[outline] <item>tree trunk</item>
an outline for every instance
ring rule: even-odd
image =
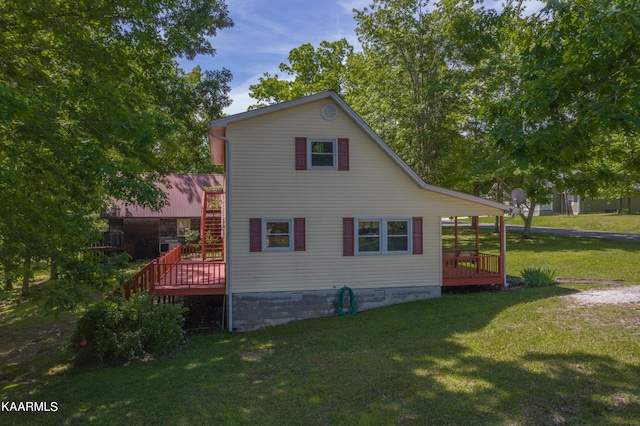
[[[5,259],[3,263],[4,276],[3,281],[3,286],[4,290],[9,291],[13,290],[13,274],[14,272],[11,263]]]
[[[58,278],[58,269],[57,264],[53,261],[51,262],[50,273],[50,279],[53,280],[57,280]]]
[[[479,197],[480,195],[480,183],[478,182],[474,182],[473,185],[473,195]],[[478,216],[472,216],[471,219],[471,225],[472,229],[476,229],[479,218]]]
[[[520,215],[524,222],[523,233],[522,238],[527,239],[531,238],[531,226],[534,215],[535,207],[535,203],[531,203],[531,204],[528,211],[526,215],[522,214]]]
[[[9,291],[13,290],[13,285],[11,277],[5,270],[4,283],[3,288],[4,286],[4,290]]]
[[[626,203],[626,207],[624,213],[626,214],[630,214],[631,212],[631,184],[629,176],[625,176],[625,189]]]
[[[29,296],[28,295],[29,291],[29,287],[31,275],[31,258],[28,258],[24,260],[23,268],[23,272],[22,291],[21,293],[23,297]]]
[[[496,197],[497,197],[496,201],[502,203],[503,201],[503,184],[501,180],[497,180]],[[496,215],[495,220],[493,232],[495,234],[499,234],[500,232],[500,217]]]

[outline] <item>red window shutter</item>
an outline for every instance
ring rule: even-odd
[[[343,218],[343,256],[354,256],[354,218]]]
[[[262,237],[261,233],[262,229],[262,220],[259,218],[250,218],[250,252],[260,252],[262,247]]]
[[[414,255],[423,255],[423,217],[412,217],[412,245]]]
[[[294,218],[294,251],[305,251],[306,247],[306,237],[305,222],[305,218]]]
[[[338,170],[342,170],[349,171],[349,138],[338,138]]]
[[[307,137],[295,137],[295,158],[296,170],[307,170]]]

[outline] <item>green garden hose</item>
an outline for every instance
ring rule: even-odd
[[[358,311],[357,303],[353,292],[351,288],[345,286],[338,291],[336,298],[336,314],[340,316],[348,316],[355,315]],[[346,311],[344,311],[343,306],[345,299],[349,300],[349,309]],[[348,290],[348,297],[344,298],[344,293]]]

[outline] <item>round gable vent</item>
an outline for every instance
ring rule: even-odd
[[[338,111],[337,110],[336,106],[332,104],[325,104],[322,108],[321,112],[322,116],[325,120],[334,120],[337,116]]]

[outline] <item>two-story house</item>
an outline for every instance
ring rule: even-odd
[[[499,203],[427,184],[396,155],[336,93],[330,91],[211,121],[209,129],[212,162],[225,165],[226,273],[228,320],[233,330],[250,330],[295,320],[334,314],[336,294],[344,285],[353,290],[360,310],[440,296],[443,281],[442,218],[451,216],[504,215],[510,208]],[[501,256],[497,256],[493,277],[480,283],[503,284],[505,244],[501,244]]]

